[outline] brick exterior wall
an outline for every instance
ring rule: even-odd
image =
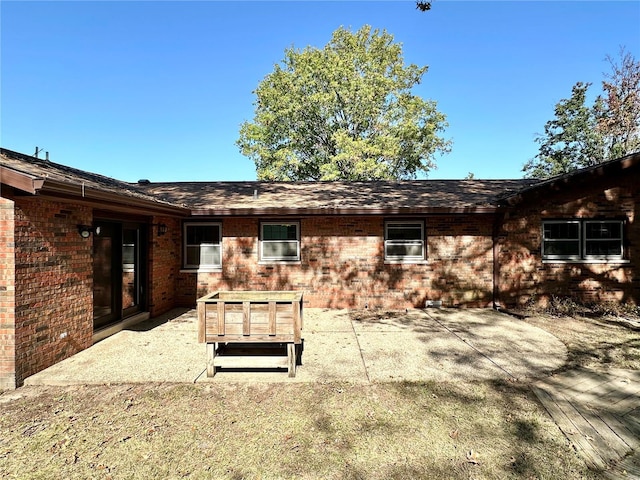
[[[82,239],[77,230],[77,224],[91,224],[92,216],[91,208],[49,201],[31,197],[16,197],[15,220],[15,287],[16,291],[15,308],[15,374],[17,387],[27,377],[92,345],[93,322],[92,275],[92,238]]]
[[[0,329],[0,390],[12,389],[16,387],[15,363],[15,317],[14,313],[15,301],[15,269],[14,234],[14,202],[8,199],[0,197]]]
[[[544,305],[553,295],[568,296],[586,303],[610,301],[640,304],[640,192],[640,173],[637,168],[619,175],[612,175],[579,185],[570,184],[565,191],[542,192],[519,205],[505,216],[500,235],[500,264],[499,287],[501,301],[506,305],[517,305],[530,301]],[[613,263],[543,262],[541,253],[542,235],[542,221],[546,219],[562,219],[567,218],[626,219],[625,246],[629,263]]]
[[[384,217],[345,216],[299,217],[301,240],[301,261],[297,263],[263,263],[258,260],[258,237],[260,220],[255,218],[226,218],[222,221],[223,249],[223,267],[221,272],[205,273],[180,272],[177,285],[179,304],[193,307],[197,298],[215,290],[296,290],[305,292],[305,306],[326,308],[354,308],[375,307],[396,308],[423,307],[426,300],[441,300],[447,305],[487,306],[492,303],[492,216],[488,215],[424,216],[427,239],[427,261],[419,264],[394,264],[384,262]]]
[[[166,217],[153,217],[152,222],[155,226],[149,228],[149,248],[148,255],[149,287],[149,310],[151,317],[167,312],[179,303],[176,293],[176,285],[180,269],[181,255],[181,225],[180,220]],[[165,224],[167,228],[167,233],[161,236],[157,235],[157,224]]]

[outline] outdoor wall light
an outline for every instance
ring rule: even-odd
[[[78,225],[78,231],[81,237],[84,238],[89,238],[92,230],[90,226],[84,225]]]
[[[158,236],[162,236],[166,234],[168,230],[168,228],[166,224],[160,223],[161,224],[157,224],[157,234]]]
[[[92,227],[88,225],[77,225],[78,231],[81,237],[86,239],[87,237],[88,239],[93,232],[96,235],[100,235],[101,231],[101,227]]]

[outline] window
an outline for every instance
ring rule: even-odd
[[[556,220],[543,222],[542,254],[544,259],[577,260],[619,260],[623,258],[623,222],[619,220]]]
[[[622,258],[623,254],[622,229],[622,221],[584,221],[585,230],[584,241],[584,247],[585,257],[590,258],[601,258],[605,259],[616,258]]]
[[[300,247],[299,222],[289,223],[265,222],[261,224],[260,247],[260,259],[264,261],[300,261]]]
[[[190,269],[205,268],[221,268],[221,224],[217,223],[184,223],[184,249],[183,253],[184,263],[184,268]]]
[[[580,259],[580,221],[552,221],[543,223],[543,257],[550,259]]]
[[[425,259],[424,224],[420,221],[406,221],[402,222],[387,222],[385,225],[385,240],[384,244],[385,252],[385,260],[410,261],[421,261]]]

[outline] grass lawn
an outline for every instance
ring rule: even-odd
[[[419,383],[415,382],[366,384],[330,383],[298,384],[151,384],[57,387],[26,387],[0,396],[0,477],[5,478],[125,479],[129,478],[256,479],[506,479],[597,479],[601,475],[589,471],[525,383],[481,382]],[[640,368],[639,333],[601,320],[561,319],[541,316],[524,320],[556,334],[569,348],[568,366],[609,366],[619,368]]]

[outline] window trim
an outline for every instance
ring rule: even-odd
[[[426,261],[426,230],[424,220],[405,219],[407,220],[385,220],[384,225],[384,261],[388,263],[422,263]],[[419,226],[421,239],[408,242],[389,240],[389,228],[398,225],[411,225],[411,224]],[[388,255],[387,251],[388,245],[408,245],[410,244],[415,245],[418,241],[421,246],[421,253],[419,256],[415,255]]]
[[[271,220],[267,221],[261,221],[259,225],[259,261],[265,263],[284,263],[301,262],[301,230],[300,221],[296,220],[292,221],[288,220],[284,220],[280,221],[276,220]],[[286,226],[295,225],[296,229],[296,240],[264,240],[264,226],[273,225]],[[264,248],[265,242],[288,242],[296,244],[296,253],[295,257],[291,256],[266,256],[264,253]]]
[[[182,269],[190,271],[217,271],[221,270],[223,261],[222,256],[223,237],[222,230],[222,222],[202,222],[204,221],[195,222],[189,221],[191,222],[183,222],[182,254]],[[187,264],[187,250],[189,246],[203,246],[218,246],[220,250],[220,264]],[[219,232],[218,243],[202,243],[198,245],[191,245],[187,243],[188,236],[187,231],[189,227],[204,227],[206,226],[217,226]]]
[[[587,260],[620,260],[624,259],[624,223],[622,220],[614,219],[586,219],[582,222],[585,226],[583,239],[583,257]],[[587,237],[587,231],[586,224],[596,224],[599,223],[616,223],[620,225],[620,238],[600,239],[593,238],[589,239]],[[595,242],[602,241],[619,241],[620,253],[615,255],[587,255],[587,241]]]
[[[562,262],[591,263],[626,262],[625,255],[625,227],[626,223],[624,219],[616,218],[570,218],[566,219],[556,219],[542,220],[541,229],[541,255],[543,262],[551,262],[558,261]],[[566,224],[568,223],[574,223],[578,224],[578,239],[566,239],[568,241],[577,241],[579,249],[578,255],[545,255],[545,224]],[[606,239],[619,241],[620,247],[620,255],[587,255],[587,241],[597,241],[602,239],[588,239],[586,225],[591,223],[616,223],[620,225],[620,238]],[[564,239],[549,239],[555,241],[563,241]]]
[[[567,219],[565,220],[562,219],[558,220],[542,220],[542,231],[541,236],[542,240],[541,245],[541,250],[542,258],[546,260],[581,260],[582,256],[582,222],[578,219]],[[545,224],[578,224],[578,234],[577,238],[565,238],[551,239],[547,240],[545,237]],[[555,243],[560,242],[577,242],[578,248],[578,255],[573,255],[551,254],[549,255],[545,254],[545,245],[546,241]]]

